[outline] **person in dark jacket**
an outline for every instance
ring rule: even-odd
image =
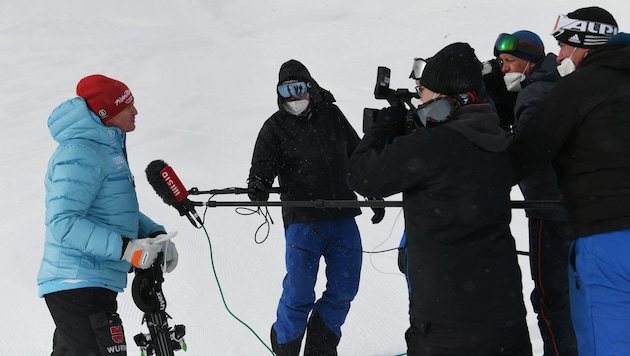
[[[567,221],[567,214],[565,208],[526,208],[529,230],[529,248],[530,270],[535,285],[531,295],[531,302],[538,319],[538,326],[542,337],[545,356],[577,355],[577,343],[571,320],[570,311],[568,268],[568,256],[571,228]],[[543,42],[537,34],[526,30],[520,30],[511,34],[501,33],[495,42],[494,51],[503,82],[507,91],[518,94],[509,116],[513,119],[512,133],[507,137],[512,140],[528,122],[535,115],[546,95],[560,77],[557,67],[557,55],[550,53],[545,55]],[[561,194],[553,167],[550,164],[520,181],[519,186],[526,201],[561,200]],[[493,74],[484,75],[484,81],[493,79]]]
[[[299,355],[303,336],[306,332],[305,355],[335,355],[341,336],[341,328],[346,318],[351,302],[357,294],[362,260],[362,245],[355,217],[361,213],[360,208],[317,208],[284,206],[282,210],[286,243],[286,275],[283,282],[283,291],[277,310],[277,318],[271,329],[271,342],[275,355]],[[337,106],[331,93],[320,87],[303,64],[296,60],[290,60],[281,65],[277,88],[279,110],[266,121],[259,133],[254,149],[248,184],[256,192],[248,194],[252,201],[266,201],[269,195],[268,190],[277,176],[282,191],[280,198],[284,201],[341,200],[356,200],[357,196],[348,186],[345,179],[347,161],[359,141],[358,135]],[[325,259],[327,284],[321,297],[316,301],[314,289],[321,257]],[[372,221],[377,224],[384,217],[384,208],[377,208]]]
[[[55,324],[52,355],[126,355],[126,343],[121,319],[117,311],[117,296],[127,285],[127,277],[131,267],[146,269],[152,266],[158,254],[165,248],[166,271],[170,272],[176,267],[178,256],[174,244],[168,240],[176,233],[166,235],[165,229],[140,212],[132,174],[129,166],[125,144],[126,134],[135,130],[136,109],[133,95],[125,83],[96,73],[81,79],[76,88],[77,97],[65,101],[55,108],[47,120],[51,135],[59,144],[49,161],[45,178],[46,234],[44,253],[38,274],[39,296],[44,298]]]
[[[553,162],[568,213],[574,232],[569,254],[569,282],[572,320],[578,341],[579,355],[630,355],[630,282],[628,278],[630,263],[627,254],[630,249],[630,143],[630,48],[626,34],[618,35],[617,23],[609,12],[599,7],[586,7],[559,17],[553,34],[560,44],[558,59],[560,73],[565,75],[549,92],[540,110],[522,130],[510,147],[513,158],[517,181],[547,164]]]
[[[506,135],[499,125],[499,119],[489,104],[477,102],[477,92],[482,86],[481,65],[468,43],[452,43],[428,59],[420,78],[421,104],[412,114],[419,123],[417,129],[409,134],[405,129],[406,110],[394,107],[382,110],[375,123],[360,142],[350,160],[348,168],[348,184],[360,194],[385,197],[402,192],[405,221],[408,278],[410,285],[410,326],[405,335],[408,355],[532,355],[515,242],[510,230],[511,211],[510,194],[513,179]]]

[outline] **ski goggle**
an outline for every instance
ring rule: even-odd
[[[409,78],[417,80],[420,79],[423,71],[426,66],[426,60],[422,58],[414,58],[414,61],[411,74],[410,74]]]
[[[297,99],[305,95],[308,91],[309,84],[303,82],[294,82],[290,83],[278,85],[277,89],[280,96],[286,99],[290,97]]]
[[[544,57],[544,48],[530,41],[518,38],[510,34],[502,33],[498,37],[495,43],[494,50],[494,54],[497,58],[501,52],[510,52],[517,51],[532,55],[539,57]]]
[[[566,31],[580,32],[611,36],[618,34],[618,28],[611,24],[570,18],[565,15],[559,15],[553,28],[552,35],[556,37]]]

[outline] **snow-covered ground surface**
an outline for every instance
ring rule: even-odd
[[[496,35],[527,28],[541,35],[549,51],[558,52],[550,33],[558,14],[594,4],[582,0],[534,1],[524,3],[454,0],[428,2],[409,0],[383,1],[320,0],[316,1],[179,0],[94,1],[76,0],[3,0],[0,4],[0,172],[0,239],[0,269],[2,273],[0,355],[49,355],[54,325],[43,300],[37,297],[36,276],[43,248],[44,234],[43,178],[48,158],[56,146],[45,123],[54,106],[73,96],[77,81],[88,74],[101,73],[123,81],[133,90],[139,112],[136,131],[128,135],[130,165],[135,175],[141,210],[171,230],[180,231],[175,241],[181,256],[178,268],[165,279],[164,290],[174,322],[187,325],[188,355],[264,355],[269,353],[256,334],[267,344],[284,273],[284,244],[280,208],[269,208],[275,222],[266,241],[254,233],[263,220],[260,215],[244,215],[232,208],[210,208],[205,215],[208,238],[158,198],[144,177],[144,169],[152,160],[162,159],[171,164],[187,188],[214,189],[245,185],[254,140],[264,120],[277,109],[275,87],[279,66],[291,57],[303,62],[322,86],[332,91],[352,125],[361,133],[363,107],[385,107],[386,103],[372,97],[377,66],[392,68],[392,88],[411,88],[415,85],[408,78],[414,56],[429,57],[447,44],[458,41],[470,42],[481,60],[490,59]],[[396,252],[365,254],[360,290],[344,326],[339,355],[397,355],[405,352],[404,332],[408,324],[405,278],[396,270]],[[380,225],[371,225],[369,208],[358,219],[366,252],[396,248],[403,226],[399,208],[388,208],[385,220]],[[146,329],[128,291],[118,298],[131,355],[140,354],[131,337]],[[520,250],[527,251],[526,224],[522,210],[514,210],[512,228]],[[615,14],[622,30],[626,29],[628,5],[620,1],[602,0],[598,4]],[[528,318],[535,355],[543,352],[531,307]],[[527,301],[532,286],[527,257],[519,257],[523,270],[524,295]],[[219,196],[216,200],[246,200],[246,196]],[[214,267],[225,298],[221,298],[214,274]],[[226,306],[252,330],[245,327],[226,310]],[[515,188],[512,199],[522,199]]]

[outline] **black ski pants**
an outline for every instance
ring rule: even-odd
[[[411,325],[405,334],[407,345],[407,356],[496,356],[500,355],[509,356],[532,356],[532,348],[525,319],[521,325],[492,329],[486,329],[464,330],[427,322],[416,323],[411,320]]]
[[[569,265],[570,228],[568,222],[529,218],[530,256],[530,266],[534,287],[531,296],[532,306],[537,315],[539,329],[543,340],[545,356],[578,356],[577,339],[573,328],[570,308],[568,263]]]
[[[53,350],[50,356],[126,356],[126,343],[121,319],[117,313],[117,292],[102,288],[82,288],[51,293],[44,296],[46,302],[56,326],[53,338]]]

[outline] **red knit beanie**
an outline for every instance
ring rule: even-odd
[[[98,116],[103,123],[115,116],[134,102],[134,98],[129,88],[123,83],[114,79],[102,75],[97,74],[86,77],[80,80],[76,88],[76,94],[86,100],[88,108]]]

